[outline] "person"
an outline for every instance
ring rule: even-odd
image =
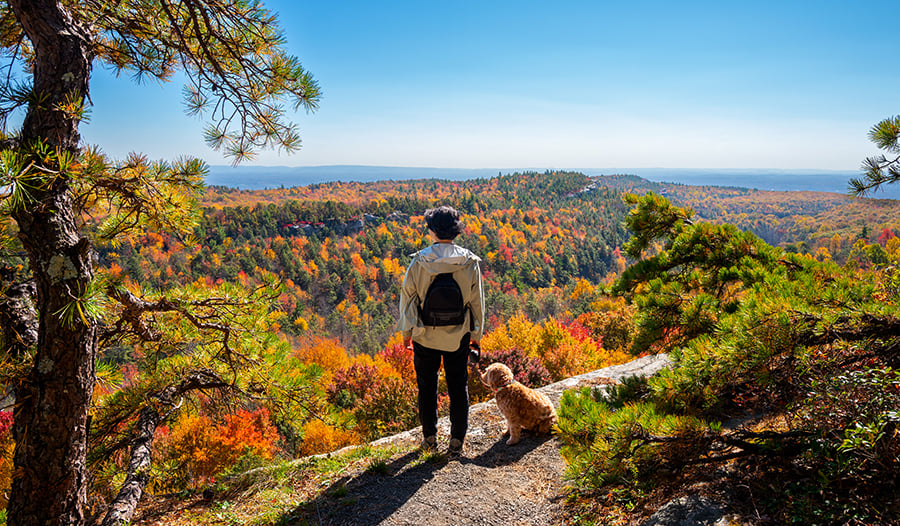
[[[447,205],[425,211],[425,220],[432,245],[412,255],[413,259],[406,271],[401,290],[398,328],[402,333],[405,347],[413,349],[415,371],[418,390],[418,410],[424,438],[422,445],[423,449],[437,448],[438,392],[438,380],[442,361],[450,400],[450,437],[448,452],[452,457],[461,454],[468,425],[468,359],[470,346],[477,349],[483,333],[484,299],[480,266],[480,258],[467,249],[454,244],[454,240],[464,229],[459,212]],[[429,325],[423,318],[422,307],[430,286],[437,277],[450,272],[459,288],[466,311],[461,323],[450,325]]]

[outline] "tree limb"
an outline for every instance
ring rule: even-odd
[[[177,407],[176,400],[191,391],[201,389],[214,389],[233,388],[233,385],[225,381],[214,372],[205,368],[189,372],[178,384],[170,385],[147,397],[153,400],[141,409],[132,440],[126,479],[110,506],[99,526],[118,526],[127,523],[131,520],[145,488],[150,479],[149,473],[152,463],[152,450],[154,434],[159,425],[166,420]],[[159,408],[169,408],[164,413]]]
[[[755,432],[744,430],[739,430],[724,434],[713,433],[709,431],[699,435],[677,435],[669,436],[648,434],[642,430],[632,434],[633,439],[641,441],[631,449],[632,456],[639,448],[652,444],[686,444],[696,447],[702,444],[707,451],[731,451],[723,454],[682,459],[669,459],[667,464],[673,468],[694,465],[724,462],[732,459],[758,455],[767,456],[793,456],[803,450],[798,440],[812,436],[810,432],[796,431],[775,432],[771,431]],[[758,441],[774,441],[775,448],[758,443]]]

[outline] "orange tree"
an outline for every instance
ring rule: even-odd
[[[205,170],[200,161],[187,159],[173,163],[151,163],[138,154],[118,163],[81,144],[78,128],[90,101],[91,69],[99,65],[142,78],[169,79],[179,70],[188,78],[185,92],[190,111],[209,120],[205,135],[210,145],[238,160],[250,157],[257,148],[275,147],[293,151],[299,144],[297,128],[286,119],[284,102],[314,110],[319,96],[318,86],[295,58],[284,52],[284,38],[274,16],[255,0],[81,0],[0,0],[0,44],[8,65],[0,94],[0,117],[5,125],[0,143],[0,227],[4,256],[2,278],[4,323],[2,356],[7,383],[16,397],[13,428],[16,472],[29,475],[14,477],[8,509],[9,524],[81,524],[86,523],[88,423],[100,338],[124,332],[135,338],[161,339],[167,327],[152,323],[154,314],[164,312],[194,325],[200,339],[218,334],[214,355],[227,361],[239,354],[238,340],[224,327],[228,317],[243,303],[224,298],[218,304],[195,298],[145,300],[138,295],[103,283],[95,274],[93,245],[97,236],[109,239],[142,227],[171,232],[188,232],[193,224],[190,213]],[[229,386],[236,383],[216,372],[185,367],[185,376],[160,385],[140,401],[149,427],[168,411],[162,408],[193,388]],[[112,505],[103,522],[114,525],[127,520],[141,492],[143,463],[149,461],[148,442],[132,441],[133,479]],[[102,211],[102,221],[93,230],[86,227],[85,218]],[[22,115],[20,129],[6,127],[12,115]]]

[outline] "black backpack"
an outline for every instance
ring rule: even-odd
[[[449,326],[460,325],[464,324],[467,307],[464,303],[462,292],[452,273],[443,273],[437,275],[430,285],[426,293],[420,309],[420,316],[424,326]]]

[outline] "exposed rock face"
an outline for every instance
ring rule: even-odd
[[[672,500],[663,506],[647,520],[641,523],[641,526],[725,526],[733,523],[724,510],[718,503],[709,498],[697,495],[690,495]]]
[[[536,389],[546,394],[557,408],[564,391],[584,386],[593,386],[616,383],[624,377],[636,375],[651,376],[670,364],[666,354],[659,354],[642,357],[624,364],[608,367],[573,377]],[[501,415],[494,399],[471,406],[468,436],[484,434],[484,430],[480,428],[480,421],[477,415],[485,413]],[[404,442],[418,442],[421,438],[421,426],[411,430],[395,435],[377,440],[371,445],[383,445]],[[449,435],[449,418],[445,417],[438,421],[438,434]],[[359,446],[349,446],[353,448]]]

